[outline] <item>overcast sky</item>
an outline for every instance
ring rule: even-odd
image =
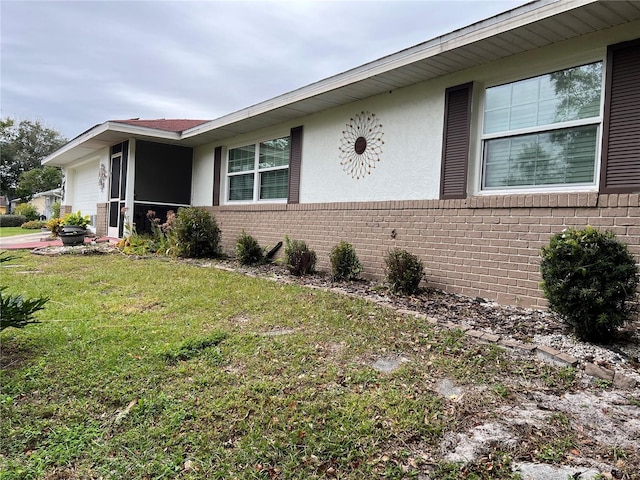
[[[525,3],[521,0],[393,1],[226,1],[102,1],[53,1],[39,2],[2,0],[0,4],[1,26],[1,116],[40,121],[71,139],[94,125],[111,119],[142,118],[173,118],[214,119],[420,43]]]

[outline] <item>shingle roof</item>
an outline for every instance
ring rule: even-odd
[[[111,120],[110,122],[125,124],[173,132],[181,132],[208,122],[209,120],[176,119],[163,119],[143,120],[136,118],[135,119],[121,120]]]

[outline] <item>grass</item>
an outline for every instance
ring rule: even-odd
[[[39,233],[41,230],[28,229],[24,229],[20,227],[0,227],[0,238],[19,235],[34,233]]]
[[[462,430],[489,416],[496,406],[507,405],[519,382],[555,383],[570,388],[571,375],[532,361],[513,360],[497,347],[470,342],[460,331],[436,331],[426,322],[356,299],[167,259],[134,260],[119,255],[39,257],[23,253],[1,274],[10,291],[52,298],[38,316],[42,323],[22,330],[7,329],[1,333],[0,474],[1,480],[53,478],[211,479],[418,478],[419,472],[430,471],[440,478],[518,478],[511,470],[511,454],[497,450],[480,461],[463,466],[443,462],[439,444],[445,432]],[[463,386],[485,388],[483,395],[468,395],[454,402],[435,393],[434,383],[447,376]],[[539,459],[558,462],[573,445],[568,435],[540,448]],[[393,373],[383,374],[370,367],[376,357],[403,354],[412,360]]]

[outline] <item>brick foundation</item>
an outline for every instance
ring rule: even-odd
[[[108,219],[108,211],[109,203],[97,203],[96,220],[96,236],[101,237],[107,235]]]
[[[71,205],[61,205],[60,212],[60,217],[63,218],[66,214],[71,213],[72,213],[73,210]]]
[[[222,231],[222,246],[226,253],[233,254],[236,239],[243,229],[254,237],[264,246],[272,246],[288,235],[292,238],[304,240],[318,254],[318,269],[330,270],[329,257],[331,249],[342,239],[353,244],[367,276],[380,279],[384,274],[384,256],[393,247],[404,248],[424,260],[427,285],[455,293],[486,298],[505,304],[528,306],[540,308],[546,305],[539,286],[539,249],[548,242],[550,236],[566,227],[583,227],[587,224],[612,231],[629,246],[631,253],[640,258],[640,194],[603,195],[596,193],[571,193],[473,197],[461,200],[394,201],[287,205],[283,204],[207,207],[215,216]]]

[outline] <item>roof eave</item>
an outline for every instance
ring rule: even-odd
[[[540,0],[531,2],[409,48],[308,85],[213,120],[209,122],[184,131],[182,137],[186,139],[285,107],[290,106],[298,102],[346,87],[390,71],[479,41],[585,5],[598,2],[598,0]]]
[[[125,124],[111,121],[107,121],[92,128],[75,138],[42,160],[42,165],[65,166],[75,161],[93,154],[102,149],[118,142],[118,138],[123,141],[129,138],[151,139],[178,142],[181,138],[181,133]]]

